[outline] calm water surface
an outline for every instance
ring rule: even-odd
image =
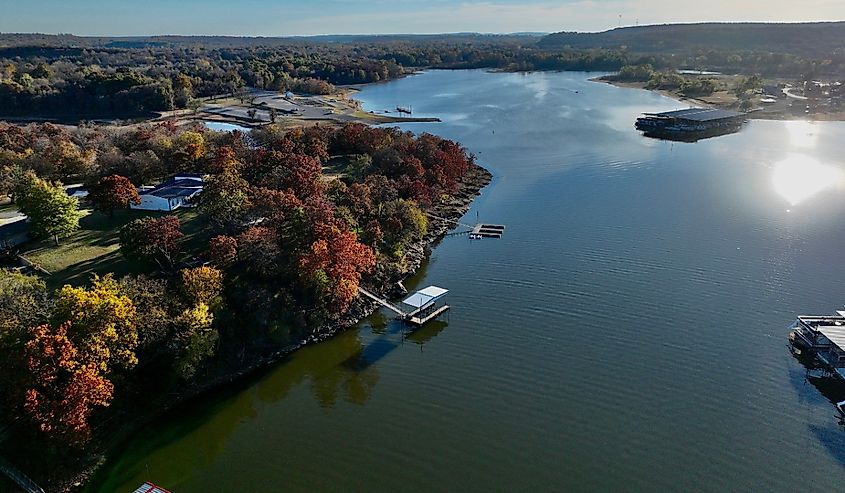
[[[383,313],[329,342],[303,350],[249,386],[184,408],[142,431],[102,472],[93,491],[129,491],[147,479],[179,492],[370,491],[838,491],[845,482],[845,429],[838,424],[832,404],[810,382],[786,348],[786,327],[798,313],[830,313],[845,301],[845,193],[845,124],[754,121],[741,133],[688,145],[642,138],[632,127],[640,112],[676,109],[684,105],[651,93],[589,82],[583,73],[492,74],[481,71],[441,71],[365,88],[358,96],[371,111],[412,105],[416,116],[439,116],[444,123],[406,125],[463,142],[496,177],[466,217],[508,225],[502,240],[469,241],[464,237],[446,238],[410,287],[434,284],[451,288],[449,318],[403,339],[400,327]]]

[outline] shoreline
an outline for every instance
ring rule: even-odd
[[[705,98],[685,96],[675,91],[663,89],[650,89],[645,87],[646,82],[631,82],[617,81],[605,78],[607,76],[601,76],[588,79],[592,82],[601,83],[624,89],[637,89],[656,93],[682,103],[708,108],[737,110],[732,103],[709,100]],[[781,109],[763,106],[759,106],[746,114],[749,120],[784,121],[845,121],[845,111],[825,112],[810,114],[803,113],[799,114],[789,113]]]
[[[49,490],[69,493],[82,491],[102,466],[111,459],[110,455],[146,425],[174,410],[206,396],[257,376],[304,347],[326,341],[341,333],[351,329],[382,307],[378,304],[359,295],[348,311],[336,320],[316,328],[307,336],[296,342],[259,356],[244,366],[235,368],[199,385],[185,387],[184,392],[175,396],[169,394],[160,407],[148,406],[143,409],[156,408],[152,412],[128,421],[122,421],[118,430],[100,430],[101,439],[85,455],[85,464],[80,464],[80,468],[66,475],[50,479],[43,484]],[[369,278],[379,286],[378,293],[390,297],[399,293],[399,283],[413,276],[450,229],[454,227],[452,222],[429,218],[429,229],[426,235],[413,242],[407,249],[404,268],[382,280]],[[463,178],[459,188],[448,202],[432,206],[427,212],[449,220],[457,220],[467,212],[474,201],[491,182],[493,177],[488,170],[477,164]],[[119,413],[130,411],[137,413],[138,409],[122,409]]]

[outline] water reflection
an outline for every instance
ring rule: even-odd
[[[416,330],[411,332],[406,337],[407,340],[422,347],[436,337],[447,327],[448,323],[440,320],[435,320]]]
[[[841,186],[845,180],[845,176],[839,167],[823,164],[811,156],[792,153],[787,158],[775,165],[772,180],[774,191],[794,206],[804,201],[826,189]]]
[[[784,122],[790,138],[790,143],[793,148],[811,148],[815,147],[817,136],[817,126],[812,122],[800,120],[793,121],[788,121]]]

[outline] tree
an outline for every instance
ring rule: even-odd
[[[249,193],[249,184],[240,175],[236,167],[230,166],[225,168],[223,172],[210,178],[205,184],[203,191],[199,198],[199,205],[200,211],[220,227],[232,226],[241,216],[244,211],[250,206]]]
[[[18,206],[21,212],[28,216],[30,223],[30,231],[37,238],[53,237],[57,246],[60,238],[68,236],[79,228],[79,220],[81,215],[78,209],[78,202],[76,198],[68,196],[60,184],[52,184],[39,178],[33,173],[27,173],[18,184],[15,193]]]
[[[173,296],[173,291],[166,280],[151,278],[144,276],[125,276],[119,280],[119,291],[126,295],[132,302],[135,307],[135,323],[138,334],[138,348],[147,350],[163,342],[171,329],[174,320],[182,307],[177,297]]]
[[[29,383],[23,399],[23,407],[30,419],[34,421],[42,432],[67,444],[80,445],[90,437],[89,419],[94,407],[108,406],[112,400],[113,384],[103,376],[98,365],[85,362],[68,334],[72,327],[72,322],[66,322],[54,328],[47,324],[32,328],[30,339],[25,348],[26,365],[29,372]]]
[[[173,256],[180,250],[180,240],[184,236],[180,229],[180,220],[174,216],[166,216],[157,219],[151,218],[137,219],[125,225],[120,232],[120,238],[121,252],[129,258],[156,262],[161,268],[173,268]]]
[[[46,322],[52,307],[48,296],[45,282],[37,276],[25,275],[15,271],[0,268],[0,347],[19,347],[23,339],[23,332],[36,325]]]
[[[238,236],[239,253],[249,270],[258,277],[271,278],[280,272],[283,266],[279,260],[282,252],[279,246],[279,237],[277,232],[271,228],[259,226],[252,226]]]
[[[313,243],[309,252],[301,258],[300,263],[303,273],[309,281],[328,296],[332,310],[339,313],[345,311],[351,301],[357,294],[361,273],[370,271],[375,264],[375,257],[372,249],[358,242],[355,233],[347,231],[333,231],[329,238],[317,240]]]
[[[133,302],[121,292],[117,282],[110,274],[103,277],[94,276],[90,288],[76,287],[66,285],[57,291],[54,318],[61,321],[68,321],[72,323],[68,331],[68,336],[78,349],[80,359],[86,363],[94,363],[100,371],[107,373],[117,366],[124,368],[131,368],[138,362],[134,351],[138,343],[138,334],[135,322],[136,312]]]
[[[25,275],[15,271],[0,269],[0,395],[6,396],[13,395],[13,391],[19,387],[21,380],[26,373],[23,357],[23,350],[28,339],[30,328],[46,323],[50,316],[52,305],[47,293],[45,282],[40,277]],[[12,402],[0,402],[0,409]]]
[[[212,308],[220,304],[219,298],[222,290],[223,282],[223,274],[217,268],[206,266],[200,267],[183,269],[179,271],[181,291],[188,303],[195,306],[201,303],[205,304]]]
[[[111,175],[100,178],[94,186],[90,188],[88,197],[94,205],[96,209],[103,211],[108,211],[110,217],[113,217],[115,208],[128,208],[130,204],[140,204],[141,200],[136,188],[128,178],[118,175]]]
[[[230,265],[236,260],[238,252],[238,243],[236,238],[224,235],[219,235],[214,237],[210,240],[207,254],[209,259],[215,264],[220,267],[225,267]]]
[[[181,346],[175,365],[177,374],[186,379],[193,377],[202,361],[213,355],[216,343],[219,336],[218,332],[212,328],[213,317],[207,304],[201,303],[184,311],[176,321],[177,327],[176,339]]]

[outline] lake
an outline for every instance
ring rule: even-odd
[[[845,429],[837,421],[833,404],[805,379],[805,370],[787,349],[787,327],[798,314],[832,314],[845,300],[845,162],[845,123],[753,121],[740,133],[688,144],[647,139],[634,130],[633,121],[642,112],[682,108],[686,105],[643,90],[623,89],[587,80],[597,74],[571,73],[502,74],[479,71],[434,71],[366,88],[357,95],[368,111],[413,106],[414,116],[437,116],[443,123],[405,124],[407,130],[433,133],[462,142],[495,177],[465,217],[508,226],[503,239],[472,241],[464,237],[448,237],[435,249],[429,263],[406,285],[411,288],[435,284],[449,289],[449,316],[406,337],[389,313],[379,313],[329,342],[304,349],[247,385],[184,406],[143,430],[103,468],[91,491],[130,491],[147,479],[178,492],[447,491],[836,491],[845,483]]]

